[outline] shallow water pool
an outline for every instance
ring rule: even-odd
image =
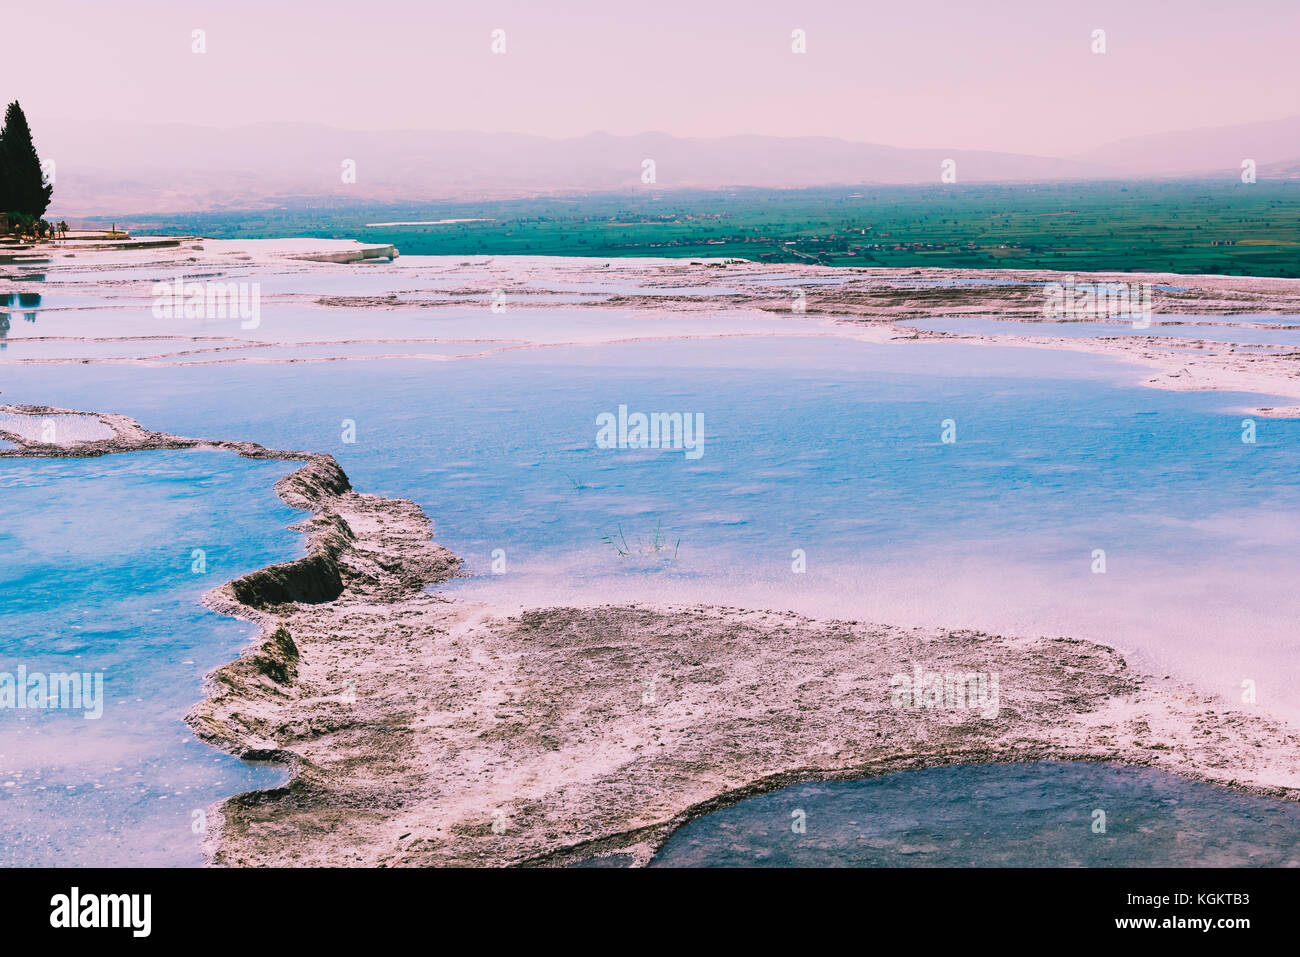
[[[671,835],[650,866],[1024,867],[1050,866],[1156,867],[1300,866],[1300,804],[1250,795],[1148,769],[1084,762],[965,765],[900,772],[864,780],[800,784],[747,800],[692,821]]]
[[[280,770],[252,767],[196,741],[182,718],[202,696],[202,675],[228,660],[255,634],[254,626],[210,613],[199,603],[203,592],[245,572],[302,554],[302,538],[285,527],[303,514],[281,503],[271,486],[292,464],[247,460],[222,452],[169,450],[77,459],[0,459],[0,497],[6,503],[0,533],[0,675],[87,674],[86,690],[98,681],[101,692],[83,697],[81,708],[0,706],[0,866],[198,865],[208,804],[234,793],[277,785],[285,778]]]

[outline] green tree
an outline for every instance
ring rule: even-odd
[[[4,213],[16,211],[16,207],[14,203],[14,192],[12,186],[13,181],[9,169],[9,164],[3,149],[0,149],[0,213]]]
[[[13,101],[6,109],[4,126],[0,131],[0,201],[0,209],[22,213],[39,220],[48,208],[53,187],[46,181],[31,135],[30,127],[18,101]]]

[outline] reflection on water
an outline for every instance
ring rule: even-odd
[[[37,293],[17,292],[19,293],[0,293],[0,306],[17,306],[23,309],[33,309],[40,308],[43,294]]]
[[[11,307],[16,306],[24,310],[34,310],[41,307],[42,296],[38,293],[0,293],[0,307]],[[11,314],[0,310],[0,339],[5,338],[11,327]],[[29,322],[36,322],[36,313],[32,311],[23,312],[22,318]]]
[[[1300,866],[1300,804],[1250,795],[1148,769],[1089,763],[1039,763],[966,765],[901,772],[865,780],[801,784],[749,799],[686,824],[670,837],[650,866],[842,866],[846,867],[1217,866]]]

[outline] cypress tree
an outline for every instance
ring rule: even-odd
[[[0,210],[18,212],[40,219],[48,208],[53,187],[46,182],[26,118],[18,102],[8,104],[3,128],[0,132],[0,201]]]
[[[12,186],[12,179],[9,169],[9,165],[2,146],[0,148],[0,214],[16,211]]]

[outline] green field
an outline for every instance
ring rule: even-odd
[[[826,265],[1146,271],[1300,277],[1300,182],[1222,183],[1173,181],[995,186],[817,188],[801,190],[651,191],[640,194],[390,205],[288,205],[282,209],[152,217],[128,223],[136,231],[197,233],[221,238],[303,235],[395,243],[403,254],[733,257],[772,262],[812,262]],[[366,227],[367,222],[481,219],[490,221],[433,226]]]

